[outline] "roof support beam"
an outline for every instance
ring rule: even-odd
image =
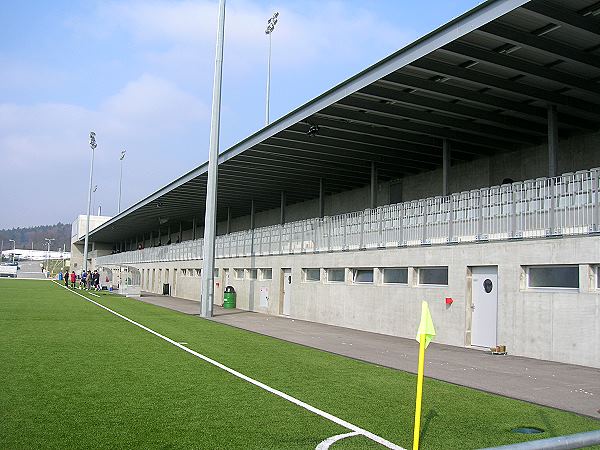
[[[549,91],[533,86],[528,85],[473,70],[460,67],[426,58],[424,58],[412,64],[413,68],[414,67],[438,74],[443,74],[454,78],[461,79],[481,84],[484,87],[488,87],[497,89],[511,93],[517,93],[522,95],[527,98],[533,98],[539,100],[580,110],[596,117],[600,117],[600,110],[599,105],[580,99]]]
[[[583,16],[573,11],[549,2],[536,1],[534,2],[529,2],[521,7],[560,25],[575,29],[581,29],[596,35],[600,34],[600,30],[596,21]]]
[[[343,108],[337,105],[326,108],[317,115],[327,117],[344,118],[370,125],[377,125],[391,128],[396,130],[422,134],[442,138],[448,138],[456,141],[469,143],[498,149],[507,150],[512,149],[514,144],[504,139],[492,138],[485,138],[441,127],[434,127],[404,120],[353,111]]]
[[[278,149],[279,153],[292,150],[295,151],[301,151],[300,155],[327,161],[334,164],[336,163],[336,157],[342,164],[346,159],[348,164],[355,160],[359,166],[361,163],[369,163],[373,160],[397,165],[401,164],[408,168],[416,169],[420,169],[422,164],[435,166],[440,164],[439,156],[429,152],[419,157],[419,155],[405,152],[401,149],[395,151],[391,151],[383,149],[375,149],[372,153],[364,152],[357,150],[351,146],[344,148],[344,141],[340,141],[339,145],[334,147],[326,143],[320,144],[317,142],[309,144],[302,140],[296,141],[294,135],[290,135],[289,139],[272,139],[267,143],[256,147],[261,150]]]
[[[365,110],[374,113],[375,116],[387,117],[393,119],[407,119],[432,126],[436,128],[441,127],[447,127],[462,133],[480,136],[522,144],[535,144],[541,142],[541,136],[537,136],[513,130],[511,133],[507,133],[505,129],[483,124],[474,123],[473,121],[422,111],[397,105],[390,105],[377,102],[349,97],[336,104],[350,107],[354,110]]]
[[[600,57],[592,53],[588,53],[578,49],[547,38],[523,31],[495,22],[485,25],[475,32],[491,35],[500,38],[508,43],[540,51],[558,58],[582,64],[596,68],[600,67]]]
[[[522,119],[501,114],[495,111],[491,111],[458,103],[453,103],[449,101],[436,99],[383,86],[371,85],[363,89],[353,96],[367,96],[397,103],[402,103],[408,105],[413,105],[435,111],[452,114],[454,116],[467,117],[495,125],[502,126],[512,131],[516,129],[528,132],[534,134],[545,135],[545,126],[537,123]]]
[[[522,74],[556,82],[566,86],[595,94],[600,96],[600,85],[586,80],[586,79],[561,72],[522,59],[518,59],[511,56],[497,53],[457,41],[455,41],[438,50],[464,56],[470,59],[494,65],[498,67],[512,69]]]
[[[541,124],[545,130],[546,124],[546,109],[539,107],[493,95],[430,80],[414,76],[404,74],[399,71],[386,77],[381,81],[377,83],[381,85],[403,86],[433,93],[445,95],[463,102],[467,102],[482,105],[490,106],[517,113],[521,115],[528,116],[528,120],[533,120]],[[560,119],[562,123],[571,127],[586,130],[593,130],[597,128],[596,123],[582,119],[579,117],[561,113]],[[453,103],[452,106],[459,104]]]
[[[325,214],[325,182],[324,178],[320,178],[319,181],[319,218],[323,218]]]

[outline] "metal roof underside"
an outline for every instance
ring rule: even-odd
[[[279,207],[281,191],[286,191],[288,205],[319,197],[319,179],[324,178],[326,195],[368,185],[372,162],[376,163],[379,180],[390,180],[442,167],[442,140],[450,140],[452,163],[544,144],[547,138],[547,106],[557,105],[560,137],[595,131],[600,127],[600,2],[591,0],[491,0],[481,5],[290,113],[224,152],[219,156],[218,221],[226,220],[228,207],[233,217],[248,215],[254,199],[256,212]],[[92,240],[110,242],[134,238],[158,229],[160,223],[189,224],[194,216],[203,221],[207,179],[205,163],[120,214],[93,232]],[[318,126],[318,133],[312,136],[307,132],[311,126]]]

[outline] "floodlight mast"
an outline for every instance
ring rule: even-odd
[[[271,54],[272,40],[271,35],[274,30],[278,20],[279,13],[275,12],[272,17],[268,19],[268,23],[265,32],[269,37],[268,63],[267,77],[266,94],[266,102],[265,125],[268,125],[270,122],[270,84],[271,62]]]
[[[14,263],[14,255],[16,247],[16,243],[15,240],[11,239],[9,239],[9,242],[13,242],[13,248],[12,257],[12,261],[10,262]]]
[[[121,203],[122,185],[123,165],[123,161],[125,157],[126,153],[126,149],[121,151],[120,160],[120,169],[119,188],[118,209],[118,213],[120,213],[121,209]]]
[[[96,133],[91,130],[89,144],[92,151],[91,154],[91,160],[89,181],[88,198],[87,211],[86,230],[84,244],[84,253],[83,270],[87,273],[88,267],[88,253],[89,231],[90,214],[92,191],[93,170],[94,158],[94,152],[97,147],[96,138]]]
[[[51,242],[55,240],[54,238],[45,238],[45,240],[47,243],[47,250],[46,267],[46,271],[49,272],[49,266],[50,252],[50,248]]]
[[[217,197],[218,157],[220,125],[221,92],[222,82],[223,52],[225,16],[225,0],[220,0],[219,7],[215,62],[210,139],[208,170],[207,189],[205,207],[205,223],[203,247],[203,262],[201,300],[201,317],[212,317],[213,313],[214,293],[214,268],[215,264],[214,257],[215,249]]]

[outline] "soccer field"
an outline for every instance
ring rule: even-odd
[[[164,448],[239,449],[314,449],[329,437],[354,431],[339,424],[341,420],[403,448],[411,448],[416,376],[263,336],[103,292],[97,297],[80,290],[69,292],[57,284],[44,281],[0,280],[0,449],[35,448]],[[423,449],[478,448],[598,429],[600,421],[432,380],[425,380],[421,445]],[[325,416],[249,382],[82,298],[78,293],[194,351],[323,412]],[[332,443],[331,449],[354,449],[387,448],[361,434]],[[547,431],[534,436],[516,435],[509,430],[521,426],[538,427]]]

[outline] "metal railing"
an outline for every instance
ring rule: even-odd
[[[541,178],[401,203],[361,211],[270,226],[217,236],[215,256],[219,258],[343,251],[365,249],[491,241],[589,234],[600,232],[600,204],[599,185],[600,167],[551,178]],[[175,244],[98,257],[97,264],[131,264],[147,262],[194,260],[202,258],[202,238]]]

